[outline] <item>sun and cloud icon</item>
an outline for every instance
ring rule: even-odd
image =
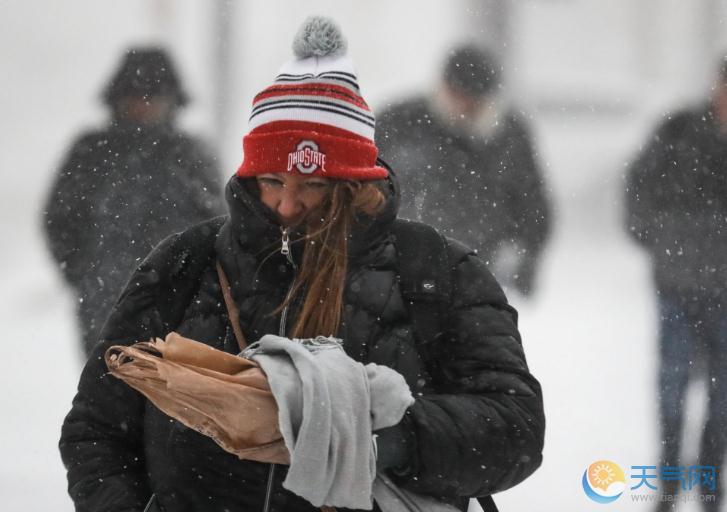
[[[618,464],[607,460],[599,460],[589,465],[583,474],[582,483],[585,494],[591,499],[596,502],[605,504],[613,502],[622,495],[626,487],[626,480],[624,472]]]

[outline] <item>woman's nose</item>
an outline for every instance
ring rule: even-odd
[[[302,213],[304,208],[302,203],[294,191],[285,190],[281,196],[280,201],[277,208],[277,212],[279,216],[285,219],[294,219]]]

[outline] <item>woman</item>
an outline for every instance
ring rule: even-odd
[[[284,65],[274,84],[256,96],[244,145],[244,161],[226,188],[230,216],[200,225],[164,241],[137,270],[109,318],[100,343],[86,365],[72,409],[64,423],[60,447],[68,472],[69,490],[78,510],[142,510],[153,493],[164,511],[195,510],[313,511],[315,507],[281,487],[285,467],[240,460],[207,438],[164,415],[135,391],[107,374],[102,355],[110,345],[129,344],[173,331],[231,353],[239,352],[227,315],[215,266],[219,262],[229,280],[245,337],[251,342],[271,333],[292,337],[337,336],[352,359],[386,365],[402,374],[417,398],[400,423],[380,434],[378,468],[387,470],[401,486],[466,506],[467,497],[487,495],[514,486],[540,465],[544,426],[540,386],[528,372],[516,324],[516,315],[482,261],[458,243],[448,240],[446,250],[451,266],[452,297],[437,344],[423,344],[399,286],[400,262],[392,235],[396,220],[398,194],[393,176],[376,158],[373,117],[361,95],[340,34],[328,19],[312,18],[302,28],[293,44],[297,59]]]

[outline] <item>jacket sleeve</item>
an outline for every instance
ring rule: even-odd
[[[380,151],[379,156],[395,171],[400,190],[400,202],[399,217],[417,220],[419,216],[420,202],[431,184],[426,182],[427,173],[419,171],[427,168],[429,162],[426,155],[420,149],[421,144],[425,143],[432,136],[427,134],[427,139],[423,141],[420,124],[426,121],[426,113],[422,107],[422,100],[414,99],[385,109],[377,116],[376,127],[376,144]]]
[[[223,199],[223,190],[220,171],[216,159],[206,145],[201,141],[195,138],[189,138],[186,145],[189,155],[185,156],[186,161],[190,163],[193,176],[189,183],[190,189],[190,198],[195,201],[198,212],[197,218],[201,221],[224,214],[226,209]]]
[[[67,470],[68,489],[78,511],[104,511],[111,512],[143,509],[150,496],[145,468],[143,444],[143,429],[145,401],[142,395],[108,373],[104,359],[105,350],[111,345],[132,343],[163,335],[164,326],[156,308],[159,278],[157,267],[159,260],[164,260],[169,244],[177,237],[169,237],[137,269],[113,310],[102,334],[102,339],[92,353],[83,371],[72,407],[63,424],[59,446],[63,462]]]
[[[138,340],[114,340],[113,343],[102,342],[96,346],[83,371],[72,407],[63,424],[59,446],[63,462],[67,470],[68,490],[78,512],[142,510],[150,495],[146,479],[142,441],[144,401],[136,391],[108,374],[103,357],[105,350],[112,344],[129,344]]]
[[[669,224],[669,206],[673,203],[670,191],[673,174],[668,172],[676,166],[675,152],[678,140],[687,122],[686,115],[678,115],[664,123],[655,131],[630,166],[626,178],[626,225],[629,232],[636,241],[648,247],[653,246],[659,233],[665,224]]]
[[[407,413],[401,425],[407,430],[412,446],[409,466],[399,474],[406,485],[421,493],[448,496],[484,496],[512,487],[534,472],[541,463],[545,423],[541,389],[537,380],[529,373],[517,327],[517,314],[507,303],[504,294],[481,260],[458,243],[452,242],[455,266],[453,272],[454,289],[447,330],[426,355],[428,369],[432,373],[436,392],[419,397]]]
[[[43,227],[50,252],[62,271],[67,282],[73,286],[77,286],[88,266],[83,258],[88,243],[86,226],[94,206],[91,194],[94,187],[95,175],[92,168],[94,164],[96,143],[99,138],[86,134],[75,142],[58,171],[47,197],[43,211]]]
[[[506,193],[506,205],[514,222],[512,229],[520,255],[520,265],[515,283],[523,294],[528,295],[532,290],[539,259],[550,231],[552,213],[542,171],[537,161],[533,141],[523,121],[516,117],[511,120],[511,132],[508,136],[508,161],[510,176]]]

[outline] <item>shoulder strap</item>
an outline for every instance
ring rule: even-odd
[[[247,343],[239,321],[239,311],[232,297],[230,284],[218,260],[216,267],[223,295],[227,309],[229,321],[231,325],[240,350],[243,351],[247,347]]]
[[[498,512],[497,507],[492,497],[493,496],[485,496],[476,498],[481,507],[484,512]]]
[[[453,291],[452,274],[452,265],[449,261],[446,239],[432,227],[418,222],[401,219],[396,219],[394,226],[395,245],[397,254],[399,283],[404,300],[410,314],[417,339],[425,344],[435,342],[445,328],[446,307],[451,301]],[[491,496],[485,496],[476,498],[484,512],[497,512],[497,508]]]
[[[409,220],[397,219],[394,225],[395,246],[397,251],[399,285],[405,302],[410,314],[417,339],[426,343],[434,341],[443,330],[445,321],[444,317],[445,307],[450,301],[452,292],[451,268],[447,252],[447,243],[443,236],[433,228],[425,224]]]

